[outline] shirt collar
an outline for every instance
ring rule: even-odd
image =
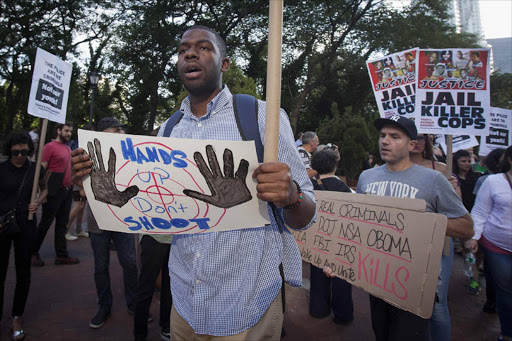
[[[223,85],[223,89],[207,104],[207,113],[202,117],[208,117],[208,116],[216,114],[219,110],[228,105],[231,105],[232,101],[232,95],[227,85]],[[182,102],[180,109],[183,114],[191,117],[197,119],[193,114],[190,107],[190,99],[188,95]]]

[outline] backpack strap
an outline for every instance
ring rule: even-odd
[[[243,141],[255,141],[257,155],[259,163],[263,162],[263,158],[264,150],[261,138],[258,121],[258,101],[253,96],[241,94],[233,95],[233,106],[235,118],[238,129]]]
[[[179,122],[182,118],[183,116],[183,112],[182,114],[181,110],[177,110],[176,112],[172,114],[170,118],[168,119],[164,129],[163,136],[166,137],[170,137],[171,134],[173,129]]]

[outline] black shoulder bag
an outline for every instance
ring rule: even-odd
[[[16,209],[13,209],[5,214],[0,216],[0,237],[10,237],[22,231],[17,222],[16,217]],[[27,170],[20,185],[16,202],[18,204],[22,189],[31,166],[31,161],[29,160],[29,165]]]

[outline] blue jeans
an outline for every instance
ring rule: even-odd
[[[501,334],[508,337],[512,337],[512,258],[512,254],[499,254],[482,247],[487,264],[491,273],[496,293],[496,304],[501,326]]]
[[[427,335],[427,340],[434,341],[451,341],[451,323],[447,300],[449,283],[450,281],[454,256],[453,242],[450,237],[450,250],[449,255],[442,255],[441,266],[439,276],[441,280],[437,286],[436,292],[437,296],[436,301],[434,304],[433,312],[428,324]]]
[[[94,276],[98,298],[98,302],[101,308],[109,312],[113,301],[109,272],[109,266],[110,256],[109,243],[111,239],[116,247],[119,262],[123,270],[123,275],[126,303],[129,310],[135,311],[135,298],[137,286],[137,276],[138,276],[135,257],[135,242],[133,234],[109,231],[104,231],[100,234],[90,233],[90,238],[94,256],[95,268]]]

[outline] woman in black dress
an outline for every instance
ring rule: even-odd
[[[0,234],[0,321],[2,316],[4,296],[4,285],[8,268],[11,245],[14,244],[14,251],[16,274],[16,284],[12,312],[13,319],[12,324],[12,340],[22,340],[26,337],[21,324],[21,317],[23,313],[28,295],[31,277],[31,244],[36,225],[36,219],[28,220],[29,213],[35,213],[38,207],[45,199],[47,194],[44,169],[42,166],[39,184],[40,194],[38,200],[30,202],[35,170],[35,163],[31,162],[29,158],[34,152],[34,147],[30,136],[25,133],[13,133],[8,139],[5,145],[4,154],[9,156],[8,160],[0,164],[0,215],[5,215],[8,211],[16,210],[15,215],[20,231],[13,234]]]
[[[352,286],[346,281],[336,277],[331,278],[326,276],[321,269],[310,264],[310,278],[311,282],[310,293],[310,314],[314,317],[321,318],[329,316],[332,308],[334,316],[334,322],[338,324],[345,324],[353,321],[353,315]],[[315,190],[337,191],[344,192],[351,192],[349,187],[335,175],[338,164],[340,160],[340,155],[336,147],[325,148],[314,153],[311,162],[311,167],[319,173],[318,180],[311,179]]]

